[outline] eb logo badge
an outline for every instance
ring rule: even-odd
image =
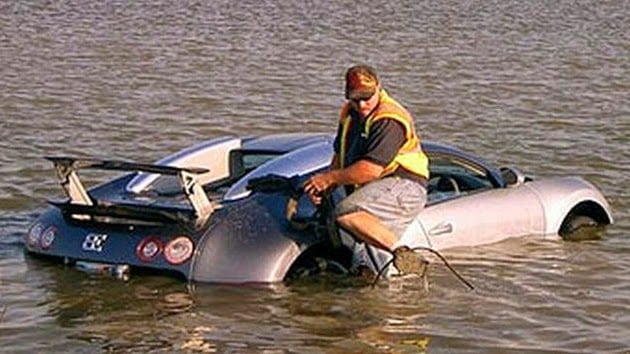
[[[91,233],[86,236],[82,245],[82,249],[85,251],[96,252],[101,252],[103,248],[108,235],[104,234],[97,234]]]

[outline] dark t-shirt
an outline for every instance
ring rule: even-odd
[[[352,118],[347,136],[348,145],[346,150],[344,166],[348,166],[359,160],[364,159],[385,167],[394,159],[397,153],[405,141],[405,129],[401,123],[393,119],[380,119],[373,123],[368,136],[363,135],[365,128],[365,120],[360,118],[356,111],[350,110],[351,120]],[[335,152],[339,154],[341,143],[340,139],[343,126],[339,125],[334,145]]]

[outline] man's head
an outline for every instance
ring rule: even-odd
[[[357,65],[348,69],[346,73],[346,79],[345,96],[362,117],[367,117],[374,109],[378,104],[379,100],[380,84],[376,72],[372,67],[365,65]]]
[[[372,96],[377,90],[379,86],[379,81],[376,72],[372,67],[365,65],[355,65],[347,70],[346,75],[346,80],[345,97],[349,100],[366,99]]]

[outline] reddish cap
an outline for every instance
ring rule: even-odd
[[[349,69],[346,74],[346,80],[345,97],[348,99],[368,99],[376,92],[379,82],[375,70],[368,66],[364,65],[357,65]]]

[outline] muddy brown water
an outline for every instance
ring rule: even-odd
[[[387,2],[241,1],[141,1],[17,1],[0,3],[0,347],[2,352],[38,352],[405,353],[622,353],[630,350],[630,234],[628,186],[630,171],[630,3],[626,1],[391,1]],[[385,87],[413,112],[424,139],[446,142],[482,156],[499,165],[514,165],[533,176],[582,175],[601,189],[612,205],[617,223],[599,232],[596,241],[564,242],[524,238],[478,248],[446,252],[453,265],[478,288],[469,293],[441,267],[433,268],[429,293],[416,283],[392,282],[373,289],[342,280],[313,282],[294,286],[240,287],[197,285],[193,290],[180,281],[157,276],[135,277],[126,282],[90,276],[72,269],[36,261],[23,254],[22,236],[32,220],[45,208],[44,199],[61,195],[50,167],[42,156],[53,154],[113,158],[150,162],[194,143],[222,135],[305,131],[333,132],[342,98],[343,71],[353,63],[368,62],[379,68]]]

